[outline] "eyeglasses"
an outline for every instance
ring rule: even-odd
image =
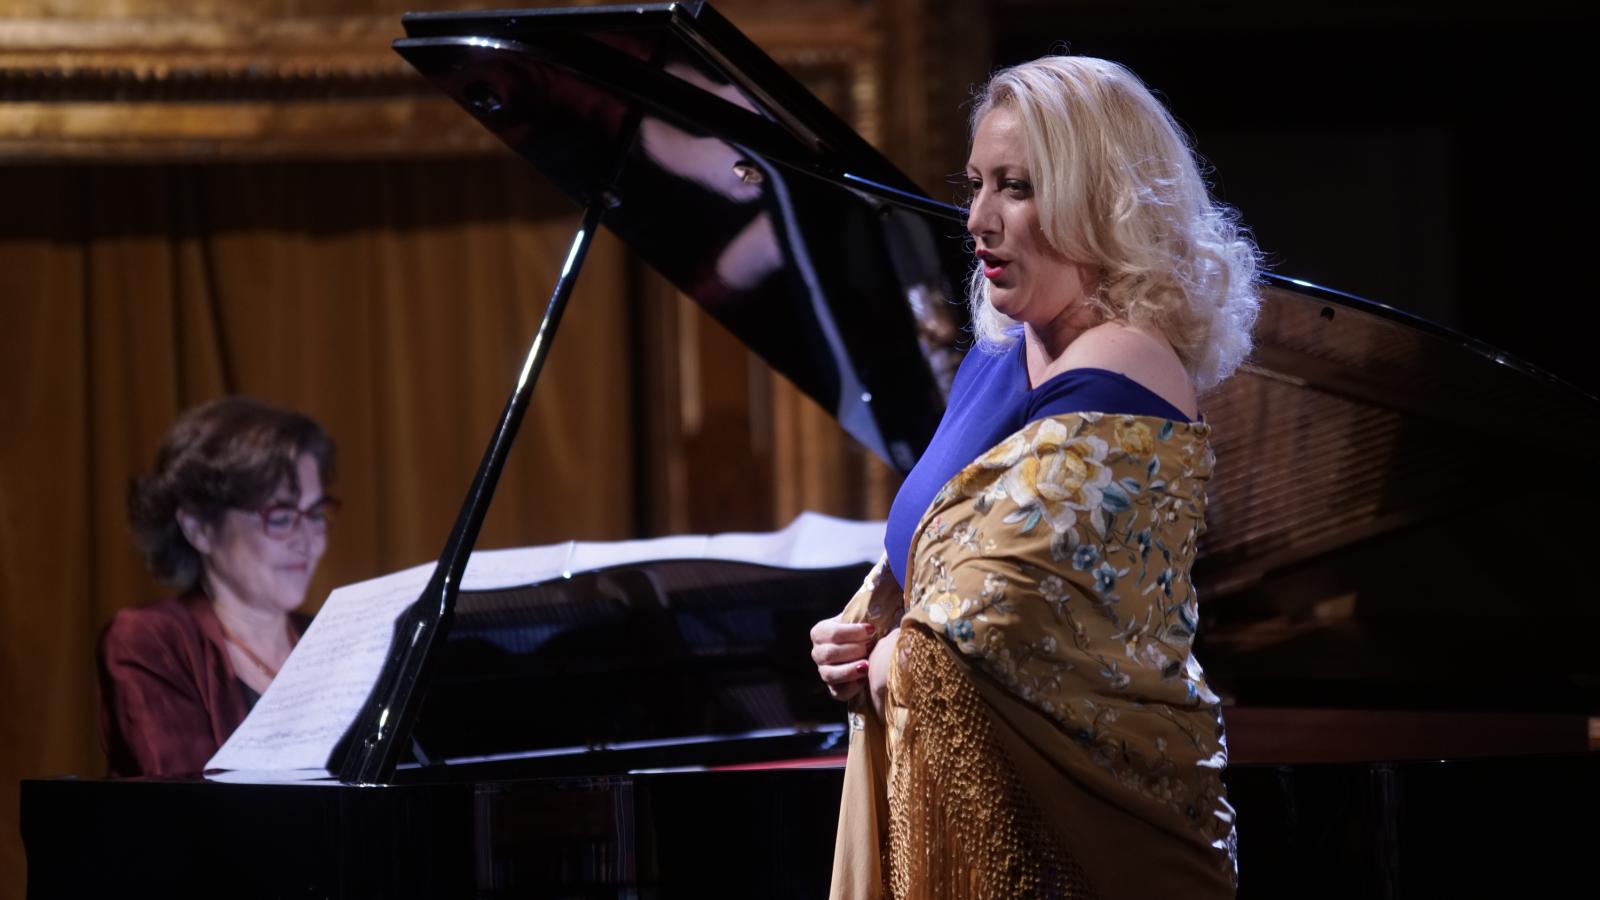
[[[337,498],[325,496],[303,510],[291,504],[275,504],[259,511],[264,533],[270,538],[281,540],[291,536],[303,520],[309,533],[316,535],[324,534],[330,521],[342,506]]]

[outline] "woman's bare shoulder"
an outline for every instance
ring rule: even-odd
[[[1153,392],[1187,414],[1193,415],[1196,406],[1193,385],[1186,370],[1169,343],[1157,336],[1124,323],[1108,322],[1087,330],[1073,340],[1052,368],[1062,371],[1080,368],[1102,369],[1122,374]]]

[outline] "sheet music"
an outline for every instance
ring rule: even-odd
[[[380,671],[391,639],[393,620],[422,593],[436,565],[431,563],[334,590],[278,674],[242,724],[212,758],[206,769],[302,771],[307,779],[327,776],[324,766],[333,748],[360,710]]]
[[[333,749],[356,716],[380,674],[391,640],[394,620],[419,596],[433,574],[433,562],[334,590],[278,674],[249,715],[206,766],[207,770],[231,770],[211,778],[265,783],[329,778],[325,765]],[[463,578],[462,590],[486,590],[530,584],[614,566],[660,560],[715,559],[799,569],[827,568],[876,561],[882,553],[884,522],[852,522],[807,511],[779,532],[754,534],[689,535],[619,542],[580,542],[473,553]]]

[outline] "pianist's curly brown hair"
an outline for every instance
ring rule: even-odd
[[[1260,302],[1257,274],[1259,253],[1233,210],[1212,200],[1188,142],[1168,111],[1132,72],[1119,64],[1091,57],[1054,55],[999,71],[975,97],[971,131],[996,107],[1012,108],[1022,119],[1036,192],[1036,209],[1043,234],[1065,257],[1100,268],[1101,282],[1091,299],[1108,319],[1155,330],[1167,337],[1199,390],[1210,388],[1229,376],[1247,355]],[[999,349],[1015,342],[1017,323],[992,308],[981,266],[973,274],[968,291],[980,347]]]
[[[210,525],[218,524],[227,509],[256,509],[270,502],[275,492],[286,482],[298,492],[297,462],[306,453],[315,460],[324,485],[333,479],[334,445],[320,426],[306,415],[281,410],[246,397],[231,396],[214,400],[184,412],[169,429],[150,471],[133,482],[129,492],[129,518],[149,570],[160,581],[181,591],[193,590],[201,575],[201,557],[183,535],[177,521],[178,509],[188,510]]]

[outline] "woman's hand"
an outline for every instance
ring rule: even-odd
[[[868,655],[875,637],[874,628],[870,623],[842,623],[835,617],[820,621],[811,629],[812,657],[818,668],[819,675],[833,697],[839,700],[849,700],[862,690],[868,676]]]
[[[880,720],[884,719],[884,710],[886,705],[889,671],[894,662],[894,656],[900,631],[897,626],[875,644],[871,652],[868,663],[868,683],[869,697]]]

